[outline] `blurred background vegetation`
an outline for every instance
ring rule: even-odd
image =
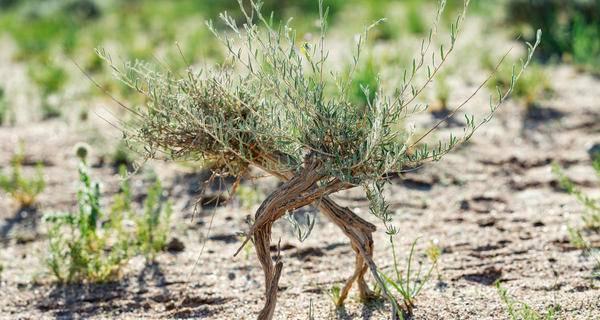
[[[113,79],[94,49],[103,47],[118,61],[146,60],[176,72],[190,65],[224,62],[225,53],[204,24],[207,19],[218,20],[219,13],[226,11],[241,21],[243,17],[236,0],[184,0],[162,1],[140,0],[0,0],[0,47],[10,54],[10,63],[26,68],[26,81],[35,91],[39,113],[17,116],[11,98],[14,94],[5,88],[6,84],[0,81],[0,124],[8,125],[18,123],[18,118],[28,121],[65,117],[79,121],[88,119],[87,108],[82,101],[90,101],[90,96],[102,96],[102,91],[92,90],[93,86],[75,66],[75,61],[100,84],[103,90],[117,97],[136,102],[137,97],[132,90]],[[481,29],[466,32],[467,38],[477,34],[477,39],[467,40],[474,44],[462,54],[467,59],[478,62],[484,69],[493,69],[494,63],[506,48],[485,48],[485,36],[492,33],[504,34],[507,43],[520,37],[532,41],[537,27],[544,31],[542,45],[538,51],[538,64],[543,65],[570,63],[585,72],[600,74],[600,0],[513,0],[493,1],[471,0],[469,15],[486,21]],[[376,49],[378,43],[402,43],[386,53],[370,55],[364,62],[354,87],[357,103],[366,103],[370,98],[364,96],[360,85],[376,86],[378,74],[385,79],[388,66],[410,64],[411,54],[417,51],[419,39],[426,36],[432,22],[437,0],[325,0],[324,5],[329,8],[330,31],[334,38],[347,39],[378,18],[388,19],[373,32],[371,39]],[[318,32],[316,21],[319,14],[317,0],[265,0],[263,12],[274,12],[274,17],[284,19],[294,17],[293,24],[299,30],[298,43]],[[529,80],[525,80],[516,93],[529,107],[541,95],[552,91],[541,67],[535,67]],[[463,5],[462,0],[448,0],[441,27],[449,25]],[[443,76],[438,84],[437,105],[445,107],[451,90]],[[509,82],[510,72],[509,67],[498,75],[492,85]]]

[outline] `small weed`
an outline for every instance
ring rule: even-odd
[[[352,83],[352,89],[350,93],[350,100],[360,106],[366,106],[372,103],[379,87],[379,68],[371,56],[357,71]]]
[[[101,207],[100,183],[92,182],[86,163],[87,149],[79,146],[76,152],[81,161],[79,170],[80,188],[77,194],[78,208],[77,213],[58,213],[46,214],[44,218],[49,225],[49,253],[46,264],[59,282],[67,283],[84,282],[103,282],[115,279],[119,276],[121,268],[133,254],[142,254],[149,259],[154,259],[156,253],[165,247],[167,240],[171,210],[171,205],[162,199],[163,190],[158,180],[149,188],[143,212],[137,214],[132,205],[131,189],[127,180],[125,167],[121,165],[120,172],[123,178],[119,193],[115,196],[107,215]],[[128,230],[125,226],[128,219],[134,220],[135,230]]]
[[[127,146],[124,142],[120,142],[115,148],[113,152],[110,157],[112,165],[116,168],[120,168],[121,166],[125,166],[128,168],[132,168],[134,161],[134,157],[131,150]]]
[[[316,212],[313,208],[306,210],[299,210],[295,212],[290,212],[284,217],[289,221],[293,228],[293,232],[296,237],[300,242],[304,242],[308,237],[311,233],[314,227],[316,220]]]
[[[172,213],[172,204],[164,199],[164,191],[159,180],[155,178],[155,182],[150,187],[145,201],[144,202],[143,215],[136,217],[135,221],[138,246],[140,252],[150,259],[153,260],[156,254],[165,248],[169,231],[170,225],[169,221]]]
[[[560,310],[560,306],[552,306],[548,307],[546,311],[542,314],[536,311],[525,302],[519,301],[510,296],[507,289],[503,288],[498,280],[496,283],[496,287],[502,301],[506,307],[510,320],[551,320],[556,319],[558,314]]]
[[[0,86],[0,126],[1,126],[7,122],[10,110],[7,102],[5,97],[5,93],[4,89]]]
[[[436,97],[435,102],[431,109],[432,112],[447,113],[449,112],[448,103],[450,96],[450,88],[446,76],[442,73],[437,79],[435,83],[435,91]]]
[[[240,184],[237,188],[236,192],[237,194],[237,198],[240,202],[241,207],[248,210],[252,209],[255,205],[259,204],[264,200],[265,196],[262,192],[255,187]]]
[[[338,302],[340,301],[341,288],[339,285],[335,284],[329,289],[328,294],[329,296],[334,305],[339,306]]]
[[[582,250],[585,255],[590,256],[596,261],[592,276],[595,278],[600,278],[600,257],[597,252],[583,236],[581,231],[593,232],[597,233],[600,232],[600,202],[590,197],[577,188],[571,180],[567,177],[559,166],[555,163],[552,168],[552,171],[557,178],[561,187],[568,193],[575,196],[580,203],[584,206],[585,210],[581,217],[584,225],[582,231],[568,226],[568,237],[571,244],[578,249]],[[593,162],[593,168],[600,179],[600,155],[592,154]]]
[[[578,189],[572,181],[568,178],[557,164],[554,164],[552,168],[553,173],[558,179],[559,185],[568,193],[576,197],[577,200],[584,206],[585,210],[581,217],[584,224],[584,228],[591,231],[600,232],[600,202],[583,193],[580,189]],[[600,177],[600,155],[593,160],[593,167],[599,177]]]
[[[442,250],[436,243],[432,241],[428,247],[426,249],[425,253],[430,262],[437,262],[441,256],[442,252]],[[438,264],[434,263],[435,268],[439,280],[441,277],[441,275],[438,268]]]
[[[42,102],[41,106],[42,118],[45,120],[59,117],[63,114],[55,102],[50,101],[50,96],[55,95],[63,89],[67,81],[67,74],[64,69],[49,61],[46,61],[42,63],[31,64],[29,68],[29,76],[34,83],[38,86],[41,92]]]
[[[41,163],[37,165],[35,176],[30,178],[23,176],[22,169],[22,165],[24,158],[22,146],[19,151],[14,155],[11,161],[12,173],[8,174],[0,173],[0,189],[3,189],[7,193],[23,208],[32,206],[35,202],[38,195],[44,191],[45,187],[45,182],[43,172],[43,166]]]
[[[65,70],[49,60],[42,63],[30,65],[29,72],[29,76],[34,83],[39,87],[44,97],[59,92],[63,88],[67,81],[67,74]]]
[[[384,278],[386,287],[395,289],[401,296],[407,313],[411,314],[414,307],[416,298],[422,290],[424,286],[431,278],[433,271],[436,267],[440,257],[441,251],[437,246],[430,246],[426,252],[431,264],[427,270],[423,273],[423,262],[419,260],[417,270],[413,269],[413,262],[415,254],[415,248],[418,238],[412,243],[407,262],[406,270],[400,270],[398,258],[396,254],[395,246],[392,235],[389,240],[392,246],[394,263],[393,267],[394,275],[390,276],[382,272],[379,274]]]
[[[588,247],[589,246],[588,242],[584,239],[580,231],[572,227],[567,227],[569,241],[572,245],[578,249],[582,250]]]
[[[537,64],[532,64],[527,73],[522,76],[520,80],[516,83],[514,88],[513,97],[524,102],[528,108],[534,107],[540,98],[552,92],[552,87],[547,74],[541,66]],[[492,90],[496,90],[497,87],[504,87],[509,86],[512,80],[512,69],[504,67],[497,72],[488,87]]]
[[[101,210],[100,184],[92,181],[88,173],[87,165],[82,161],[79,168],[80,189],[77,193],[78,209],[77,213],[54,213],[45,215],[44,219],[49,225],[49,254],[46,263],[59,282],[68,283],[88,281],[93,282],[104,282],[114,279],[119,275],[121,267],[127,260],[129,256],[128,244],[122,228],[116,226],[121,225],[122,220],[115,219],[115,215],[107,218]]]

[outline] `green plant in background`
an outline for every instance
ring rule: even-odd
[[[507,16],[511,22],[517,22],[532,30],[539,28],[545,31],[544,44],[537,53],[544,59],[555,57],[571,60],[576,64],[581,65],[595,72],[600,72],[600,43],[599,39],[600,31],[600,0],[575,0],[571,1],[555,0],[540,1],[530,0],[510,0],[508,4],[508,11]]]
[[[66,53],[71,53],[77,44],[79,32],[89,23],[100,16],[101,12],[95,1],[89,0],[51,0],[43,2],[31,1],[17,1],[0,14],[0,29],[10,33],[20,48],[20,57],[26,59],[37,59],[49,56],[53,49],[60,48]]]
[[[13,155],[11,162],[12,173],[0,173],[0,188],[10,195],[21,207],[31,207],[35,202],[38,195],[43,192],[46,186],[43,171],[43,166],[40,162],[36,167],[36,172],[35,176],[30,178],[23,175],[22,165],[24,158],[23,148],[21,146],[15,155]]]
[[[448,82],[446,73],[441,73],[438,77],[435,82],[435,102],[431,106],[429,110],[433,112],[442,114],[443,116],[449,112],[449,100],[451,91]]]
[[[164,249],[166,244],[170,225],[171,205],[162,198],[163,190],[157,178],[148,190],[148,194],[141,213],[136,211],[132,204],[131,188],[127,179],[125,166],[119,167],[122,179],[119,192],[114,196],[108,213],[101,208],[101,196],[99,183],[92,181],[85,160],[88,150],[84,147],[78,147],[76,152],[81,161],[79,169],[80,188],[77,194],[78,208],[77,213],[49,213],[43,216],[49,227],[49,254],[45,263],[59,282],[69,283],[88,282],[103,282],[116,279],[120,274],[122,266],[135,254],[142,254],[149,259],[154,259],[156,253]],[[133,221],[135,227],[128,230],[125,226],[127,221]]]
[[[600,201],[589,196],[584,193],[578,188],[575,185],[564,173],[558,164],[553,164],[552,170],[554,174],[558,179],[559,185],[568,193],[574,196],[584,207],[584,211],[582,215],[582,219],[585,229],[596,232],[600,232]],[[600,156],[596,156],[593,161],[593,167],[599,178],[600,178]]]
[[[265,196],[262,192],[255,187],[241,184],[236,188],[236,196],[240,203],[241,207],[248,210],[252,208],[256,205],[261,203]]]
[[[597,20],[593,23],[588,23],[581,15],[577,15],[574,19],[573,23],[572,34],[573,59],[575,62],[591,68],[597,73],[600,73],[600,13],[596,15]],[[600,10],[600,1],[597,1],[597,10]]]
[[[67,80],[67,75],[64,69],[60,67],[54,62],[45,61],[35,65],[31,64],[29,66],[29,75],[31,79],[41,90],[43,96],[45,97],[58,92],[63,88]]]
[[[553,320],[558,318],[558,314],[560,311],[560,306],[550,306],[543,314],[535,310],[526,303],[515,299],[509,294],[507,289],[503,288],[499,280],[495,284],[502,303],[506,306],[509,319],[514,320]]]
[[[116,168],[120,168],[124,166],[128,168],[132,168],[135,160],[132,151],[127,146],[125,142],[121,141],[116,145],[113,151],[110,155],[110,161],[112,165]]]
[[[122,164],[119,168],[119,173],[121,180],[119,192],[112,198],[112,206],[110,207],[109,222],[115,222],[109,226],[112,230],[117,230],[117,234],[125,236],[123,240],[128,241],[127,246],[133,249],[135,254],[141,254],[150,260],[153,260],[158,252],[162,251],[166,246],[170,229],[170,219],[172,212],[172,203],[164,198],[164,192],[160,180],[154,176],[151,178],[152,182],[147,190],[147,194],[141,210],[136,210],[132,204],[132,194],[126,166]],[[124,230],[122,221],[129,220],[133,221],[135,227],[132,233]]]
[[[417,262],[417,269],[415,270],[413,265],[415,252],[415,247],[418,239],[414,240],[411,246],[407,260],[405,270],[400,270],[400,264],[396,252],[395,243],[393,239],[393,235],[390,235],[389,239],[393,256],[393,276],[380,271],[380,274],[385,281],[385,285],[390,289],[394,289],[401,296],[406,312],[411,315],[414,307],[416,298],[422,290],[424,286],[431,278],[433,270],[436,269],[441,252],[438,247],[429,247],[426,252],[430,262],[430,266],[424,269],[422,260]],[[400,313],[398,317],[404,317]]]
[[[80,188],[77,193],[78,211],[74,213],[52,213],[44,215],[44,219],[49,225],[49,254],[46,261],[47,265],[59,282],[69,283],[76,282],[103,282],[112,280],[118,277],[122,266],[130,256],[128,242],[123,229],[119,226],[123,223],[122,216],[115,220],[116,216],[106,217],[101,208],[100,184],[92,181],[88,173],[87,164],[82,160],[79,167]]]
[[[407,6],[407,22],[409,31],[413,34],[422,35],[428,31],[428,26],[423,16],[422,11],[423,7],[421,3],[414,1],[408,1]]]
[[[565,191],[574,196],[584,207],[584,211],[581,217],[583,224],[583,230],[568,226],[568,237],[571,244],[578,249],[583,250],[584,254],[592,257],[595,262],[595,267],[592,273],[595,278],[600,278],[600,255],[596,249],[592,247],[589,241],[587,241],[581,231],[588,232],[600,233],[600,201],[592,198],[584,193],[568,178],[559,165],[555,163],[552,167],[552,171],[558,179],[559,184]],[[592,153],[592,167],[600,180],[600,154],[596,153]]]
[[[0,87],[0,126],[4,125],[8,120],[8,118],[10,114],[9,106],[5,96],[5,93],[4,88]]]
[[[154,259],[156,254],[164,249],[167,243],[170,226],[170,219],[172,212],[172,204],[164,199],[164,192],[160,182],[157,178],[148,190],[147,196],[144,202],[143,210],[143,214],[136,217],[134,220],[136,227],[136,238],[138,242],[138,247],[141,253],[150,259]]]
[[[379,88],[379,68],[372,57],[368,57],[362,66],[356,70],[356,73],[351,85],[350,100],[354,103],[361,106],[371,105]]]
[[[522,76],[519,82],[515,84],[513,95],[516,99],[522,100],[525,104],[527,108],[531,108],[535,107],[537,102],[546,95],[553,91],[548,75],[541,65],[537,64],[532,64],[527,73]],[[512,69],[503,66],[494,76],[494,78],[488,84],[489,90],[495,90],[498,86],[503,87],[509,85],[511,81]],[[486,67],[492,69],[493,67],[489,65]]]
[[[29,64],[29,76],[35,85],[36,84],[41,91],[42,105],[42,118],[45,119],[60,117],[62,113],[58,106],[50,104],[49,97],[62,91],[68,79],[67,73],[64,69],[53,62],[46,61],[44,62]]]

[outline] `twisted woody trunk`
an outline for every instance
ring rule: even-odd
[[[397,307],[394,299],[387,291],[385,286],[377,271],[377,267],[373,261],[373,240],[372,233],[377,229],[374,225],[359,217],[350,210],[335,203],[328,195],[353,187],[334,178],[319,187],[319,183],[326,177],[322,174],[322,167],[320,161],[313,153],[306,157],[303,167],[297,173],[289,172],[285,173],[270,172],[285,182],[266,198],[255,213],[255,222],[246,235],[253,241],[257,256],[263,269],[265,282],[265,304],[258,316],[258,320],[265,320],[273,318],[277,300],[278,285],[283,267],[283,263],[279,255],[273,260],[270,253],[272,225],[286,213],[314,203],[325,216],[338,226],[349,239],[356,256],[354,271],[345,283],[336,305],[342,305],[347,297],[354,283],[357,284],[361,300],[367,300],[376,297],[375,293],[371,291],[365,280],[365,273],[370,269],[375,279],[384,290],[384,294],[391,301],[394,308],[394,315]]]

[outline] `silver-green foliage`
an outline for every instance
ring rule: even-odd
[[[320,4],[320,36],[297,45],[298,37],[289,20],[283,24],[261,13],[261,3],[252,1],[252,9],[247,11],[240,1],[240,8],[246,20],[242,25],[225,12],[219,16],[229,31],[219,31],[211,21],[207,25],[226,48],[228,59],[223,65],[205,68],[182,75],[166,70],[157,70],[150,65],[137,61],[118,68],[104,51],[98,52],[113,68],[120,79],[147,97],[147,105],[134,109],[122,105],[134,114],[135,120],[124,127],[126,138],[133,147],[142,145],[148,157],[185,158],[212,162],[214,167],[233,175],[242,175],[251,164],[275,174],[299,170],[307,153],[317,157],[322,164],[323,182],[337,180],[348,186],[361,186],[374,192],[372,199],[379,197],[381,188],[372,188],[372,184],[379,184],[391,172],[399,172],[420,163],[437,160],[460,144],[468,140],[481,125],[489,121],[498,107],[511,93],[516,82],[526,68],[539,41],[529,46],[528,55],[519,67],[515,67],[507,87],[498,89],[497,98],[490,97],[489,114],[478,120],[472,115],[466,115],[466,126],[461,136],[451,135],[446,142],[440,141],[432,146],[422,140],[438,128],[438,123],[421,136],[412,137],[414,133],[403,126],[405,119],[427,107],[418,103],[418,98],[428,87],[455,47],[469,1],[465,1],[463,11],[451,26],[448,43],[434,50],[433,42],[437,41],[438,23],[446,1],[440,1],[436,22],[421,44],[421,49],[410,65],[397,71],[402,77],[400,85],[394,86],[378,81],[376,89],[362,84],[366,104],[354,102],[352,86],[363,63],[363,55],[370,31],[383,21],[375,22],[356,37],[351,54],[352,67],[339,72],[329,60],[326,37],[328,11]],[[471,96],[449,113],[451,118],[470,100]]]

